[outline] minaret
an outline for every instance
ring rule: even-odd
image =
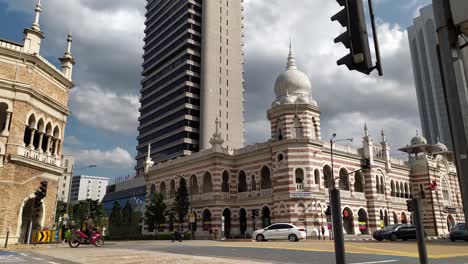
[[[391,171],[391,160],[390,151],[390,147],[386,140],[385,134],[383,129],[382,128],[381,134],[382,138],[381,140],[381,144],[383,155],[383,159],[385,160],[386,164],[386,171],[389,172]]]
[[[212,145],[212,149],[216,152],[218,152],[222,151],[222,144],[224,143],[224,139],[223,141],[220,131],[219,133],[220,122],[218,118],[216,118],[215,123],[215,132],[212,136],[210,140],[210,144]]]
[[[150,170],[154,164],[154,163],[151,158],[151,144],[149,144],[148,147],[148,152],[147,157],[145,161],[144,168],[144,173],[147,174]]]
[[[72,40],[72,36],[70,32],[67,39],[67,48],[65,52],[63,57],[58,59],[61,61],[61,66],[62,72],[65,76],[67,78],[70,80],[72,79],[72,75],[73,67],[75,63],[74,59],[71,53]]]
[[[363,152],[364,158],[368,158],[370,159],[370,163],[372,166],[373,162],[373,141],[371,137],[369,136],[367,124],[365,122],[364,128],[363,147]]]
[[[26,53],[35,54],[39,54],[42,38],[43,40],[44,36],[40,29],[39,18],[40,20],[40,13],[42,12],[41,5],[41,0],[38,0],[35,10],[35,18],[31,28],[26,28],[24,31],[25,36],[24,43],[24,52]]]

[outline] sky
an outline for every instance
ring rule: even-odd
[[[312,96],[318,103],[321,109],[321,135],[325,141],[335,132],[338,138],[355,138],[353,145],[358,146],[362,143],[364,123],[368,125],[369,131],[375,142],[380,142],[380,130],[384,130],[393,155],[397,158],[405,158],[397,149],[408,144],[419,128],[420,124],[406,29],[421,7],[429,4],[431,0],[374,0],[374,10],[376,17],[384,74],[381,78],[375,72],[369,76],[347,70],[345,66],[337,66],[335,62],[348,52],[341,44],[334,44],[333,39],[343,31],[340,24],[329,19],[341,9],[335,0],[244,0],[245,34],[245,59],[246,140],[248,144],[269,140],[270,126],[266,118],[266,112],[274,98],[273,88],[276,77],[284,70],[290,37],[299,68],[309,76],[312,84]],[[40,22],[41,28],[46,37],[42,43],[41,54],[55,64],[65,51],[67,34],[72,31],[73,39],[72,53],[76,60],[73,78],[76,84],[70,94],[69,106],[72,113],[67,122],[64,154],[73,155],[76,161],[75,174],[82,174],[115,177],[133,174],[136,154],[140,81],[143,49],[145,0],[43,0]],[[30,27],[34,17],[35,0],[0,0],[0,38],[23,42],[23,28]],[[95,164],[97,168],[85,168]]]

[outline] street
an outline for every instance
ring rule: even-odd
[[[47,263],[51,264],[62,263],[167,263],[293,263],[301,264],[310,263],[330,264],[335,263],[333,245],[331,241],[307,241],[294,243],[286,242],[270,242],[230,241],[226,242],[214,241],[185,241],[181,243],[174,243],[167,241],[140,241],[118,242],[108,241],[103,248],[96,248],[92,246],[81,246],[75,250],[68,247],[20,249],[5,251],[0,251],[0,263]],[[395,263],[419,263],[415,241],[403,242],[347,241],[346,245],[347,255],[347,263],[352,264]],[[445,264],[459,264],[468,263],[468,244],[464,242],[453,243],[449,241],[428,241],[428,250],[430,263]]]

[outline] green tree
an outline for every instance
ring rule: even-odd
[[[150,197],[150,202],[146,209],[145,214],[145,222],[148,226],[149,231],[153,231],[153,229],[155,233],[155,237],[156,237],[158,229],[159,229],[160,225],[164,224],[166,219],[165,216],[167,206],[164,202],[164,198],[163,194],[155,192],[156,193],[151,194]]]
[[[55,217],[55,222],[58,222],[59,218],[64,216],[63,215],[66,213],[67,206],[67,203],[66,203],[62,201],[57,201]]]
[[[122,223],[122,217],[121,206],[119,201],[115,201],[109,218],[109,235],[114,237],[118,237],[121,235],[120,232],[120,227]]]
[[[177,215],[179,222],[179,224],[182,224],[186,215],[187,215],[190,204],[188,190],[186,181],[182,178],[180,182],[179,186],[176,192],[175,202],[174,205],[174,209]]]
[[[93,220],[95,226],[101,228],[107,225],[107,217],[102,203],[99,202],[99,200],[86,199],[78,202],[78,203],[73,205],[73,210],[72,217],[75,222],[78,226],[81,226],[86,218],[90,217],[89,218]]]

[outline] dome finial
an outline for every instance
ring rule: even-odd
[[[369,136],[368,131],[367,123],[365,123],[364,128],[365,136],[368,137]]]
[[[295,58],[292,52],[292,42],[290,37],[289,47],[289,51],[288,60],[286,68],[286,70],[297,69],[297,67],[296,63]]]
[[[416,129],[416,136],[419,136],[419,131],[420,130]]]
[[[31,28],[36,31],[40,32],[41,31],[40,28],[39,21],[41,10],[42,12],[41,5],[41,0],[38,0],[37,5],[36,3],[35,14],[35,18]]]

